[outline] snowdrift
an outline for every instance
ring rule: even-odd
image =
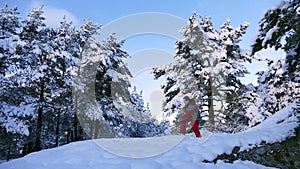
[[[299,124],[298,121],[299,114],[295,114],[293,109],[297,105],[294,103],[286,107],[258,125],[246,131],[235,134],[215,133],[207,141],[202,144],[191,134],[184,136],[168,136],[144,139],[128,139],[121,140],[113,139],[103,139],[78,142],[73,143],[63,146],[30,154],[22,158],[1,164],[0,169],[64,169],[68,168],[73,169],[149,169],[174,169],[217,168],[240,168],[244,169],[251,168],[269,168],[249,161],[235,161],[232,165],[219,160],[216,164],[208,163],[204,163],[203,160],[211,161],[221,154],[226,153],[230,154],[236,145],[243,150],[251,149],[253,146],[258,145],[262,142],[271,143],[282,141],[289,137],[295,135],[294,130]],[[111,153],[108,149],[102,149],[100,145],[105,143],[107,147],[116,145],[116,143],[123,144],[123,148],[118,152],[126,152],[130,155],[140,155],[162,149],[162,146],[172,145],[176,140],[180,140],[177,144],[169,149],[169,150],[157,155],[141,158],[134,158],[126,157]]]

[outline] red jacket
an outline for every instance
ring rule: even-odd
[[[191,100],[183,109],[184,113],[181,118],[182,121],[191,120],[191,119],[196,120],[197,118],[197,116],[199,112],[198,106],[196,104],[194,100]]]

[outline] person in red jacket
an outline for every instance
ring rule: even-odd
[[[180,126],[180,132],[183,134],[187,133],[186,132],[186,124],[187,122],[191,122],[192,125],[192,129],[196,136],[196,137],[200,138],[201,136],[201,134],[198,127],[199,126],[199,122],[201,119],[199,112],[199,111],[198,107],[193,99],[191,99],[187,96],[186,95],[183,99],[184,104],[185,104],[183,108],[184,113],[180,119],[179,118]]]

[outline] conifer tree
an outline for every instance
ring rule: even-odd
[[[253,55],[261,50],[273,47],[277,50],[281,49],[286,53],[285,59],[273,60],[267,58],[268,66],[268,71],[258,72],[259,77],[258,81],[259,83],[259,87],[258,91],[261,95],[264,101],[264,107],[266,111],[272,114],[285,107],[289,103],[300,98],[299,84],[300,76],[300,26],[300,16],[299,12],[300,8],[300,0],[292,0],[290,1],[283,1],[275,7],[267,11],[259,23],[260,27],[259,32],[253,45],[252,46],[252,53]]]
[[[268,70],[264,71],[261,71],[257,73],[259,75],[258,80],[259,85],[258,88],[258,93],[262,99],[263,103],[262,105],[265,111],[266,116],[273,114],[285,107],[290,103],[300,98],[300,87],[299,83],[288,80],[285,79],[289,79],[288,78],[284,71],[284,67],[285,61],[284,59],[273,60],[267,59],[268,61]]]
[[[180,97],[187,95],[196,99],[201,106],[209,113],[209,120],[212,126],[218,128],[217,125],[224,124],[226,117],[229,117],[230,112],[227,105],[233,104],[236,100],[236,93],[243,85],[238,78],[245,76],[243,75],[248,72],[242,63],[251,60],[247,52],[243,50],[239,47],[239,43],[249,24],[245,23],[238,28],[234,28],[229,25],[230,21],[226,20],[219,31],[214,29],[210,18],[206,17],[202,17],[195,13],[189,20],[189,25],[180,31],[184,35],[184,39],[177,41],[175,47],[176,47],[175,62],[160,68],[153,69],[156,78],[165,75],[167,78],[167,83],[162,86],[166,96],[165,109],[171,113],[175,111],[179,112],[180,102]]]
[[[252,54],[269,47],[274,47],[276,50],[281,49],[286,52],[286,57],[284,66],[284,70],[286,74],[288,74],[290,80],[297,82],[299,82],[300,63],[300,16],[299,12],[300,8],[300,0],[292,0],[290,1],[283,1],[275,7],[267,11],[264,16],[259,22],[260,28],[259,33],[253,45]]]

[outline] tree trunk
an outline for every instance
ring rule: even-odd
[[[79,107],[78,102],[78,93],[77,89],[72,89],[75,91],[74,94],[74,112],[73,127],[72,141],[77,141],[79,140],[78,135],[78,105]],[[80,71],[81,71],[80,67],[78,67],[77,76],[78,79],[80,76]]]
[[[42,103],[44,102],[44,83],[42,80],[40,83],[40,91],[39,104],[40,104],[38,108],[37,126],[37,131],[35,145],[35,151],[37,151],[41,150],[41,141],[42,125],[43,111],[43,107]]]
[[[99,136],[100,120],[99,122],[99,120],[95,120],[95,124],[94,137],[96,140]]]
[[[9,161],[10,159],[11,149],[12,139],[10,139],[8,149],[6,160]]]
[[[78,137],[79,135],[78,140],[82,140],[83,138],[83,134],[84,136],[83,132],[83,128],[80,126],[79,125],[78,132]]]
[[[139,137],[139,125],[137,121],[136,124],[136,137]]]
[[[59,135],[60,131],[59,128],[60,130],[60,116],[61,112],[60,108],[57,112],[56,128],[56,136],[55,143],[55,147],[58,147],[59,145],[59,139],[60,135],[59,137],[60,133]]]
[[[78,118],[77,120],[78,116],[77,118],[78,110],[78,101],[77,92],[75,95],[75,105],[74,103],[75,108],[74,115],[73,124],[74,138],[72,138],[72,141],[78,141]]]
[[[35,151],[37,151],[41,150],[41,141],[42,125],[42,117],[43,107],[41,106],[39,106],[38,111],[37,127],[37,131],[35,143]]]
[[[208,90],[208,104],[209,120],[211,125],[213,130],[214,130],[215,126],[215,121],[214,117],[215,119],[214,110],[213,95],[213,88],[211,78],[209,79]]]
[[[70,137],[73,138],[73,133],[71,129],[69,128],[68,128],[66,136],[66,142],[67,144],[70,143],[70,139],[71,141]]]
[[[93,135],[94,131],[95,123],[94,125],[95,121],[94,120],[90,120],[90,128],[89,135],[92,140],[94,137]]]

